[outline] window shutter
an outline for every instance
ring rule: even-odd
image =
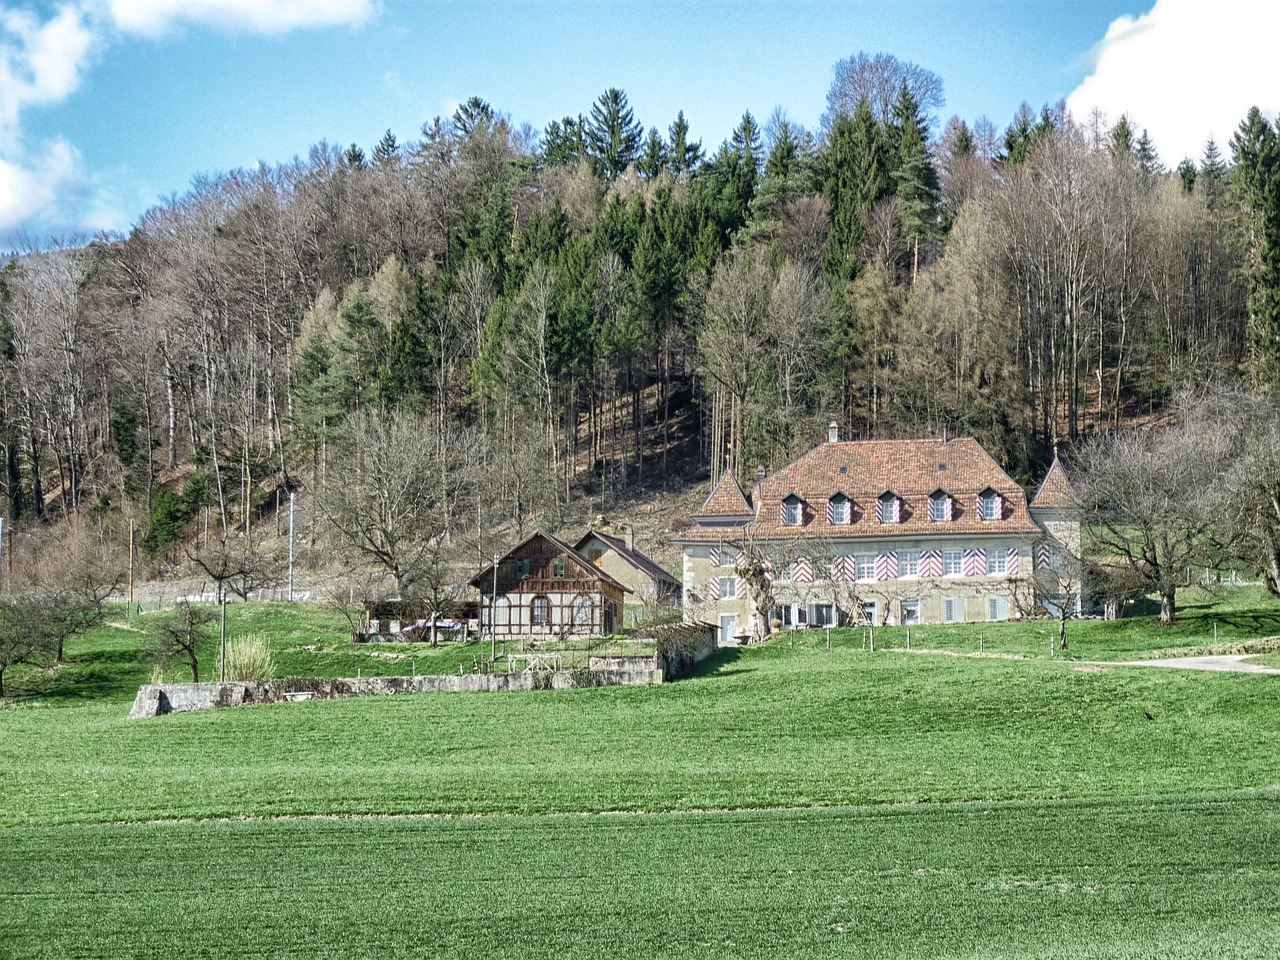
[[[963,576],[981,576],[986,574],[986,552],[982,549],[970,549],[965,551],[963,563]]]
[[[1010,547],[1008,551],[1007,572],[1009,576],[1018,576],[1020,572],[1020,555],[1017,547]]]
[[[710,548],[709,557],[710,564],[714,567],[718,567],[720,563],[720,549],[714,546]]]
[[[876,580],[881,581],[895,579],[898,575],[898,554],[894,551],[888,551],[878,555],[876,563]]]
[[[944,495],[943,500],[943,516],[945,521],[952,521],[952,498],[948,495]]]
[[[746,600],[748,597],[748,587],[745,578],[738,577],[736,581],[736,597],[740,600]]]
[[[709,581],[707,593],[709,599],[715,601],[720,599],[720,581],[719,577],[713,575]]]

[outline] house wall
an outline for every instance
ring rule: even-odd
[[[620,554],[610,545],[592,536],[584,542],[580,552],[585,556],[590,557],[590,551],[595,550],[601,551],[599,562],[594,564],[611,577],[624,585],[630,592],[630,600],[634,603],[641,603],[656,599],[659,603],[671,601],[672,595],[678,593],[677,588],[669,583],[658,581],[635,566]]]
[[[964,622],[988,622],[988,598],[1003,598],[1009,620],[1033,606],[1030,579],[1034,554],[1030,538],[1001,537],[986,539],[899,539],[875,541],[852,541],[820,545],[837,556],[878,555],[891,551],[936,549],[959,550],[981,549],[1007,557],[1010,549],[1016,550],[1018,574],[903,577],[859,581],[833,577],[822,564],[810,558],[813,582],[798,581],[792,578],[791,561],[805,553],[803,541],[778,545],[774,563],[775,575],[771,589],[776,603],[808,608],[812,603],[834,603],[848,620],[856,613],[858,601],[876,603],[876,623],[899,625],[902,600],[919,600],[919,623],[944,623],[944,601],[949,597],[963,601]],[[684,545],[685,620],[720,624],[722,616],[734,616],[740,631],[748,631],[753,617],[759,616],[748,594],[744,598],[740,589],[732,598],[719,597],[711,580],[736,575],[732,565],[721,564],[725,552],[717,545]],[[764,612],[772,618],[779,611]]]
[[[595,576],[593,568],[585,567],[581,559],[563,552],[548,550],[546,540],[536,539],[503,558],[497,570],[497,603],[492,603],[493,583],[480,579],[474,581],[483,595],[481,622],[487,627],[491,626],[497,636],[520,637],[596,636],[615,632],[622,627],[623,593],[620,588]],[[533,600],[541,595],[549,601],[549,620],[545,624],[533,622]],[[522,561],[528,564],[528,576],[521,576]],[[563,570],[564,576],[555,576],[558,568]]]

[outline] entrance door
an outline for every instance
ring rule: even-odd
[[[721,616],[720,621],[721,628],[720,633],[720,645],[736,645],[736,616]]]

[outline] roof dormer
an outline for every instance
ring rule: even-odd
[[[853,504],[851,499],[842,492],[838,491],[829,498],[827,505],[827,520],[830,525],[847,525],[853,523]]]
[[[805,501],[799,496],[793,492],[784,497],[781,503],[781,522],[783,526],[789,526],[798,527],[804,525],[805,515]]]
[[[952,497],[946,491],[939,488],[932,493],[929,498],[930,504],[930,519],[934,522],[949,522],[952,518]]]
[[[901,522],[901,499],[893,490],[886,490],[880,494],[877,500],[877,519],[882,524],[895,524]]]
[[[977,509],[979,518],[984,521],[994,521],[1003,519],[1004,499],[1000,493],[991,487],[987,487],[977,495]]]

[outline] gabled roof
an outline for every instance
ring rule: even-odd
[[[1078,500],[1074,490],[1059,459],[1055,453],[1053,461],[1030,505],[1031,509],[1048,508],[1073,509],[1078,507]]]
[[[627,587],[593,564],[565,542],[550,534],[540,531],[535,531],[510,549],[498,559],[498,565],[536,539],[546,540],[559,553],[563,553],[590,575],[618,588],[624,592],[632,592]],[[469,584],[483,590],[484,586],[491,584],[495,565],[490,563],[470,579]]]
[[[594,537],[605,543],[621,557],[642,572],[656,580],[678,586],[680,582],[645,554],[628,546],[625,541],[592,529],[587,531],[575,544],[574,549],[581,552],[587,541]]]
[[[755,514],[752,508],[731,470],[725,470],[716,486],[698,512],[694,514],[694,520],[703,520],[749,519]]]
[[[1040,528],[1029,517],[1025,492],[973,438],[828,442],[820,445],[757,484],[753,519],[739,534],[762,540],[789,540],[799,538],[885,538],[886,527],[874,521],[874,511],[859,514],[851,524],[831,525],[821,511],[803,526],[783,526],[778,505],[791,492],[812,503],[823,502],[838,490],[865,505],[876,501],[884,491],[894,491],[903,503],[899,522],[893,525],[892,536],[997,535],[1038,533]],[[999,521],[982,521],[974,504],[977,494],[989,487],[1001,494],[1007,507]],[[929,519],[928,498],[939,489],[956,499],[953,520],[938,524]],[[709,542],[723,538],[725,530],[701,525],[701,516],[693,517],[699,525],[678,535],[675,542]]]

